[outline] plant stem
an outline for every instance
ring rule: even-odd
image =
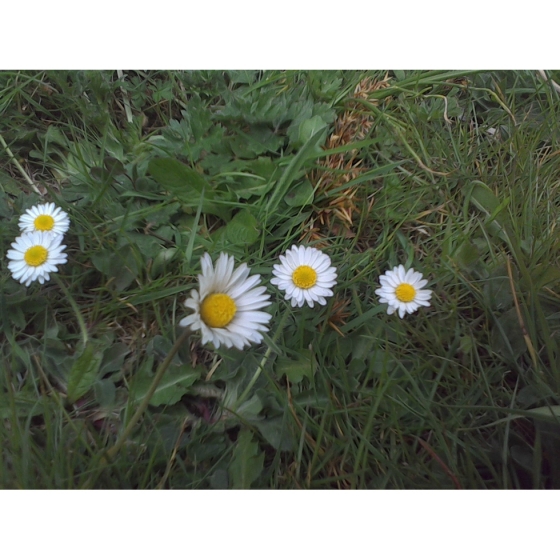
[[[86,327],[85,322],[76,302],[62,281],[56,273],[52,277],[57,283],[63,292],[65,296],[68,300],[72,308],[76,315],[77,320],[81,331],[84,348],[87,344],[88,340],[88,332]]]
[[[236,401],[233,407],[234,412],[242,404],[258,379],[263,370],[265,365],[269,358],[272,351],[272,346],[269,345],[261,361],[249,383],[241,395]],[[283,329],[285,321],[290,313],[290,308],[288,305],[271,340],[275,343]]]
[[[163,376],[175,355],[190,335],[191,333],[190,328],[185,328],[182,334],[176,341],[169,353],[156,372],[154,379],[147,393],[133,416],[127,424],[121,435],[113,446],[105,453],[105,457],[109,460],[113,459],[119,451],[128,438],[138,421],[145,411]]]
[[[40,190],[37,187],[29,176],[17,160],[6,143],[2,135],[0,133],[0,142],[6,151],[8,155],[18,169],[22,176],[37,194],[41,194]]]

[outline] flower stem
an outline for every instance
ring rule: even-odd
[[[261,361],[249,383],[241,395],[236,401],[233,407],[234,412],[244,402],[247,396],[260,376],[269,358],[272,351],[272,346],[269,345]],[[280,322],[272,338],[272,342],[276,342],[282,330],[286,320],[290,313],[290,307],[287,307],[285,312],[281,318]]]
[[[21,174],[26,181],[38,195],[42,193],[40,191],[29,176],[17,160],[6,143],[2,135],[0,133],[0,143],[4,148],[10,158],[18,169]]]
[[[84,319],[76,302],[72,296],[67,288],[57,274],[52,275],[52,277],[57,283],[63,292],[65,296],[69,302],[75,314],[81,331],[84,348],[87,344],[88,340],[88,332],[85,323]]]
[[[164,374],[170,365],[172,360],[178,351],[185,342],[191,333],[190,328],[185,328],[183,332],[177,340],[160,366],[157,371],[150,387],[135,413],[129,421],[114,445],[105,453],[105,457],[109,460],[113,459],[119,451],[128,438],[138,421],[145,411],[159,384]]]

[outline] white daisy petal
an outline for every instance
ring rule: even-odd
[[[67,213],[63,211],[52,203],[48,203],[35,206],[29,209],[21,216],[18,224],[21,230],[26,233],[39,232],[49,233],[55,235],[61,235],[67,232],[70,225],[70,221]]]
[[[379,302],[388,304],[387,314],[391,315],[397,310],[400,318],[403,318],[406,313],[410,314],[416,312],[420,306],[424,306],[429,307],[432,294],[432,290],[421,290],[429,282],[423,278],[422,274],[412,268],[406,270],[402,264],[381,275],[379,279],[382,288],[375,289],[375,293],[379,296]]]
[[[329,256],[314,248],[294,245],[279,257],[281,264],[275,264],[273,268],[271,284],[277,285],[279,289],[285,293],[285,299],[290,301],[292,307],[301,307],[306,303],[313,308],[316,302],[322,305],[326,305],[325,296],[333,296],[332,288],[336,285],[336,268],[331,266],[331,260]]]
[[[203,344],[212,343],[217,350],[222,345],[228,348],[234,347],[240,350],[252,343],[260,343],[262,339],[262,332],[267,332],[271,315],[260,310],[269,305],[270,295],[266,293],[266,287],[257,285],[260,281],[260,275],[250,276],[250,269],[245,263],[235,269],[234,257],[221,253],[214,267],[209,254],[205,253],[201,260],[202,273],[198,275],[199,283],[199,290],[192,290],[190,296],[184,303],[185,307],[192,309],[193,313],[182,319],[178,324],[183,327],[189,327],[194,331],[200,330]]]
[[[12,243],[13,249],[8,250],[7,257],[9,259],[8,268],[12,273],[12,277],[19,282],[28,286],[33,282],[38,280],[40,284],[50,280],[50,273],[58,270],[57,265],[67,263],[67,255],[61,251],[67,246],[61,245],[63,237],[61,234],[55,235],[47,231],[33,231],[25,232]]]

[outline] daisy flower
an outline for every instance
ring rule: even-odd
[[[64,234],[69,228],[70,222],[67,213],[63,211],[52,203],[48,203],[35,206],[29,209],[21,216],[18,224],[21,230],[25,232],[32,232],[36,231],[49,232],[56,235]]]
[[[251,343],[259,343],[263,340],[262,332],[268,331],[267,325],[271,318],[270,314],[259,310],[269,305],[269,296],[264,286],[255,287],[260,281],[260,275],[249,276],[251,269],[244,263],[234,270],[234,258],[221,252],[214,268],[210,255],[206,253],[201,259],[202,274],[198,275],[199,283],[199,290],[192,290],[190,298],[186,299],[184,305],[195,312],[182,319],[179,324],[183,327],[190,326],[192,330],[200,330],[202,334],[202,344],[212,342],[217,349],[222,344],[228,348],[234,347],[240,350]]]
[[[388,303],[388,307],[387,314],[393,314],[397,309],[401,319],[407,313],[413,313],[421,306],[430,306],[429,300],[431,299],[432,291],[421,289],[429,282],[422,278],[422,274],[416,271],[412,268],[407,271],[402,264],[392,270],[387,272],[379,278],[381,288],[375,290],[375,293],[380,296],[380,303]]]
[[[321,305],[327,304],[325,297],[334,295],[331,289],[336,283],[336,268],[331,266],[331,261],[329,256],[314,248],[293,245],[285,254],[280,256],[281,265],[274,265],[272,283],[285,292],[285,299],[291,299],[291,307],[302,307],[305,302],[312,308],[315,301]]]
[[[41,285],[50,279],[50,273],[58,270],[56,266],[67,262],[67,255],[62,251],[67,247],[61,244],[63,235],[53,235],[47,232],[39,231],[30,233],[25,232],[11,244],[12,248],[7,253],[7,257],[10,261],[8,267],[14,279],[28,286],[37,279]]]

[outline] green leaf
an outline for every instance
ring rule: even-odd
[[[188,200],[199,199],[203,189],[206,193],[210,193],[212,189],[210,185],[202,175],[186,165],[172,158],[154,158],[149,162],[148,171],[162,186],[171,192],[181,200],[187,199]]]
[[[235,215],[227,225],[225,231],[227,238],[231,243],[239,245],[250,245],[258,240],[260,235],[260,232],[257,226],[257,220],[247,209],[243,209]]]
[[[294,451],[296,442],[293,436],[290,432],[285,418],[281,417],[257,421],[254,423],[268,443],[273,446],[276,450],[283,451]]]
[[[304,377],[312,378],[314,374],[315,369],[311,351],[304,349],[299,354],[298,358],[294,360],[284,357],[278,358],[276,365],[276,373],[281,376],[285,376],[293,383],[298,383],[302,381]]]
[[[232,84],[251,84],[255,82],[256,78],[257,72],[252,70],[228,70],[227,73],[229,77]]]
[[[100,370],[100,376],[119,370],[124,362],[125,356],[130,353],[130,351],[127,345],[123,343],[117,343],[105,350]]]
[[[0,419],[9,419],[14,415],[17,417],[32,417],[40,415],[44,413],[44,407],[42,402],[37,400],[36,395],[26,395],[18,394],[14,395],[13,402],[10,402],[8,395],[0,394]]]
[[[244,402],[237,408],[236,413],[238,416],[246,420],[254,420],[263,408],[263,404],[260,397],[256,393],[252,397]]]
[[[552,406],[545,406],[533,409],[526,411],[531,413],[531,417],[537,417],[543,421],[552,422],[556,424],[560,424],[560,405],[556,405]]]
[[[101,352],[95,350],[94,344],[90,343],[85,348],[81,355],[77,358],[73,364],[69,374],[67,389],[67,394],[68,398],[71,402],[75,401],[88,392],[98,378],[100,364],[102,360],[102,356]]]
[[[201,368],[193,368],[189,363],[177,366],[171,365],[165,373],[149,403],[151,406],[170,405],[177,403],[187,392],[189,387],[195,383],[201,376]],[[131,399],[135,402],[140,402],[146,396],[153,381],[153,377],[149,376],[143,376],[136,381],[131,389]]]
[[[499,200],[489,187],[482,183],[478,183],[473,185],[471,193],[471,202],[480,210],[490,216],[499,208],[500,204]]]
[[[116,386],[111,380],[107,379],[101,379],[96,381],[94,385],[94,391],[95,399],[101,408],[105,408],[108,409],[112,407],[115,401],[116,393]]]
[[[327,136],[327,124],[322,117],[316,115],[302,122],[299,128],[299,141],[302,145],[318,133],[323,132],[323,134],[315,145],[319,146],[324,144]]]
[[[270,198],[265,211],[270,215],[276,212],[278,204],[284,198],[293,182],[300,173],[303,166],[307,160],[318,157],[317,149],[321,142],[323,130],[319,130],[307,141],[293,158],[278,181],[273,194]]]
[[[454,256],[454,260],[460,267],[464,269],[468,269],[477,262],[480,257],[480,254],[477,248],[471,241],[467,239],[460,246],[456,252]]]
[[[134,250],[130,244],[114,250],[105,249],[91,256],[91,260],[96,269],[105,274],[111,280],[108,286],[119,292],[127,288],[137,276],[139,272],[139,267]]]
[[[264,452],[259,453],[259,448],[258,443],[253,441],[251,430],[243,429],[240,432],[235,449],[233,453],[233,460],[229,467],[229,474],[233,489],[249,489],[262,472],[264,464]]]
[[[212,489],[219,489],[224,490],[229,488],[229,482],[227,470],[221,468],[216,470],[212,475],[209,480],[210,485]]]
[[[539,289],[549,284],[556,283],[560,281],[560,268],[551,264],[547,264],[541,263],[534,268],[534,269],[530,271],[531,275]]]
[[[299,208],[312,204],[314,199],[314,188],[308,180],[305,180],[304,182],[297,185],[285,196],[284,200],[288,206]]]
[[[185,207],[196,208],[200,205],[202,198],[202,208],[203,212],[213,214],[227,221],[230,216],[230,211],[224,207],[224,208],[214,202],[215,197],[211,186],[201,174],[184,164],[172,158],[156,158],[151,160],[148,166],[148,171],[160,184],[163,187],[174,195]]]
[[[492,348],[498,355],[515,360],[525,352],[527,348],[521,327],[520,327],[516,309],[512,308],[499,317],[492,328],[491,340]]]

